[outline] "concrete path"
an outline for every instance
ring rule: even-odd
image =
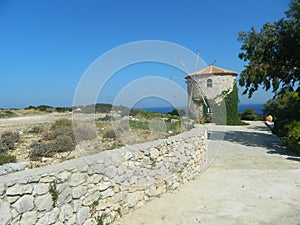
[[[140,208],[125,216],[115,223],[122,225],[243,225],[261,224],[266,225],[300,225],[300,158],[287,153],[280,147],[278,138],[270,132],[263,122],[253,122],[248,126],[228,127],[223,142],[218,138],[222,139],[222,127],[219,131],[217,126],[213,127],[212,137],[208,144],[212,151],[216,151],[215,147],[222,142],[220,150],[210,167],[198,177],[172,193],[168,193],[159,198],[153,200]]]

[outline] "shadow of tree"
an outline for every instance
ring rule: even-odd
[[[245,146],[254,147],[260,147],[268,149],[267,153],[272,154],[277,154],[291,156],[298,156],[294,153],[286,150],[286,148],[282,146],[280,139],[275,135],[274,134],[258,132],[261,131],[267,131],[270,129],[269,128],[261,126],[254,126],[252,127],[248,127],[250,131],[226,131],[225,136],[223,132],[215,131],[211,134],[212,140],[215,139],[215,140],[224,137],[224,141],[227,141],[240,144]]]

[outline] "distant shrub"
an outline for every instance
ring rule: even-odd
[[[2,153],[8,150],[14,150],[15,148],[15,144],[19,142],[20,142],[20,137],[18,132],[6,132],[1,135],[0,144],[0,154],[2,151]]]
[[[66,135],[60,135],[51,143],[52,145],[51,147],[54,152],[54,153],[59,152],[65,152],[72,151],[74,150],[76,145],[73,139],[70,137]]]
[[[110,115],[106,114],[105,117],[100,118],[97,120],[102,121],[110,121],[112,119]]]
[[[82,126],[75,127],[74,132],[74,136],[76,137],[76,141],[78,142],[88,140],[92,140],[96,138],[97,138],[97,134],[95,130],[87,126],[81,125]]]
[[[56,107],[55,110],[60,113],[67,112],[71,112],[72,110],[72,108],[70,107]]]
[[[51,112],[53,109],[53,107],[46,105],[41,105],[34,108],[40,111],[47,112]]]
[[[41,157],[53,157],[53,156],[55,153],[53,145],[53,142],[44,143],[40,142],[33,142],[30,147],[32,148],[32,149],[29,154],[29,158],[32,160],[37,161],[35,160],[40,160]]]
[[[58,136],[62,135],[66,135],[70,137],[74,140],[75,140],[75,139],[72,126],[68,127],[58,127],[49,131],[44,135],[43,139],[47,141],[55,140]]]
[[[0,118],[7,118],[12,117],[16,115],[17,114],[8,110],[4,110],[2,111],[1,109],[0,114]]]
[[[173,111],[166,113],[174,116],[176,116],[181,117],[186,115],[186,110],[181,108],[179,108],[172,110]]]
[[[43,128],[39,126],[35,126],[33,127],[27,132],[36,134],[38,133],[41,133],[43,130]]]
[[[256,121],[260,120],[259,114],[258,116],[253,108],[249,108],[245,110],[241,115],[241,119],[243,120]]]
[[[129,120],[129,124],[130,128],[136,129],[149,130],[149,122],[147,121],[139,121]]]
[[[68,119],[58,119],[60,120],[56,120],[54,124],[51,126],[51,130],[52,130],[63,127],[71,127],[72,125],[72,121]]]
[[[116,138],[116,135],[113,129],[106,131],[103,135],[104,138]]]
[[[2,165],[8,163],[15,163],[16,161],[16,156],[8,154],[0,154],[0,165]]]

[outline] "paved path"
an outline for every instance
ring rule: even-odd
[[[122,218],[115,224],[126,225],[234,225],[253,225],[257,224],[270,225],[300,225],[300,157],[289,155],[279,145],[279,141],[262,122],[251,122],[251,126],[226,127],[227,131],[218,154],[216,158],[207,170],[194,180],[186,184],[175,192],[165,194],[161,197],[153,200],[140,208]],[[210,150],[216,150],[216,146],[222,141],[222,133],[216,125],[213,130],[211,138],[209,144]]]

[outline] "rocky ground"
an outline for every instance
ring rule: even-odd
[[[107,149],[112,149],[127,144],[132,144],[162,138],[161,134],[153,133],[149,130],[141,129],[130,129],[130,132],[127,131],[122,133],[122,126],[113,128],[111,121],[107,120],[100,120],[106,116],[106,114],[86,115],[87,114],[81,115],[81,119],[83,118],[89,120],[89,117],[95,117],[97,131],[98,133],[98,138],[93,140],[81,142],[73,151],[58,153],[53,157],[43,157],[34,161],[29,158],[29,154],[32,149],[31,144],[35,142],[39,142],[54,123],[56,121],[62,119],[67,119],[72,120],[72,113],[68,112],[69,113],[46,113],[35,115],[28,115],[9,118],[4,118],[0,119],[0,136],[6,132],[18,132],[20,135],[20,143],[16,143],[16,148],[7,152],[8,154],[15,155],[19,164],[19,169],[30,168],[39,167],[59,163],[65,160],[79,157],[83,155],[95,153]],[[3,174],[10,170],[0,166],[0,174]],[[119,134],[121,138],[114,134],[114,129],[121,130]],[[40,132],[35,132],[36,127],[42,131]],[[172,135],[172,132],[171,132],[166,135]],[[16,168],[16,164],[11,166]]]

